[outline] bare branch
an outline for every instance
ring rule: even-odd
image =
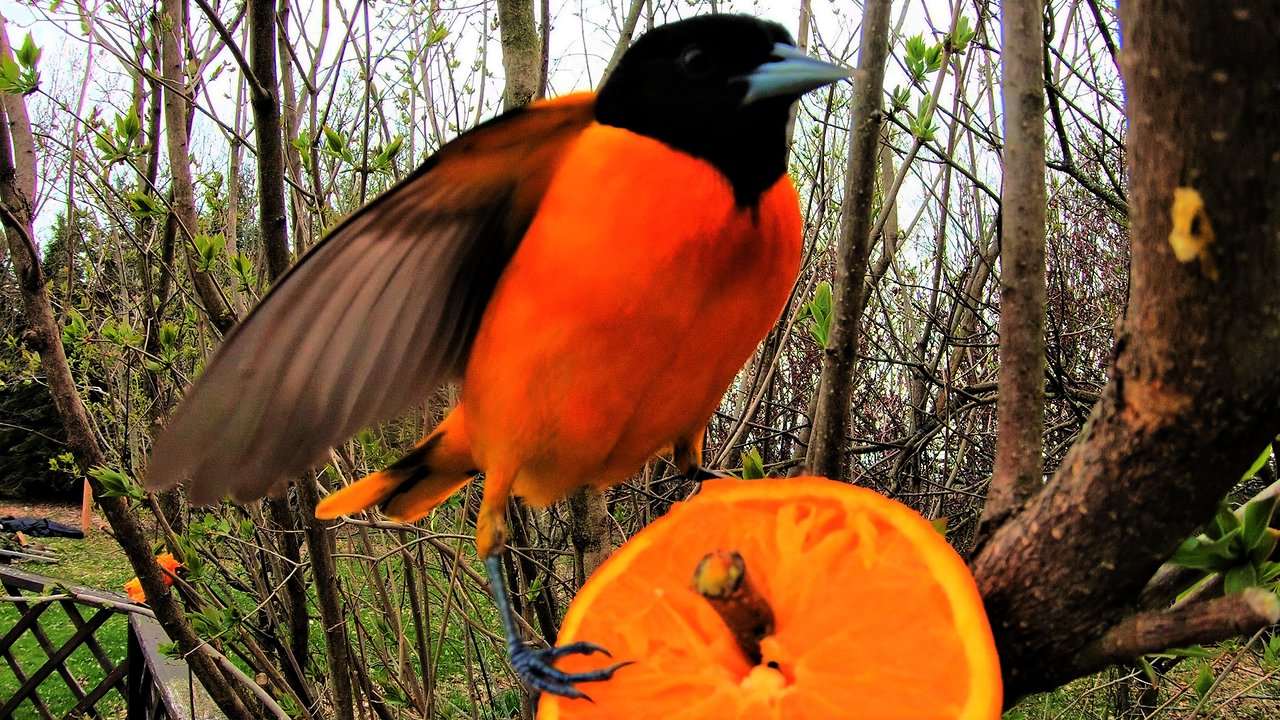
[[[1280,621],[1280,599],[1272,592],[1254,586],[1236,594],[1178,608],[1138,613],[1124,619],[1097,641],[1081,651],[1076,661],[1076,672],[1082,675],[1102,669],[1109,665],[1131,660],[1142,655],[1195,644],[1211,644],[1233,637],[1249,634]]]
[[[1045,182],[1043,3],[1039,0],[1007,0],[1003,5],[1003,81],[1005,144],[1002,198],[1000,341],[1000,376],[996,462],[977,542],[998,527],[1043,486],[1043,455],[1046,294],[1045,267],[1045,235],[1046,207]]]
[[[888,28],[891,3],[884,0],[870,0],[865,4],[859,55],[859,75],[854,87],[850,145],[841,218],[840,240],[833,291],[833,315],[816,395],[816,404],[805,465],[814,473],[834,478],[843,476],[844,452],[850,421],[850,395],[862,315],[862,290],[867,270],[879,140],[884,117],[882,106],[885,62],[888,54]]]

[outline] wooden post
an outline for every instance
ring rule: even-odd
[[[83,483],[82,502],[80,522],[81,530],[86,537],[90,534],[93,498],[92,489],[87,477]]]

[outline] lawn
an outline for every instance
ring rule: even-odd
[[[46,547],[58,553],[61,561],[55,564],[25,563],[21,567],[24,571],[54,578],[70,583],[119,592],[123,583],[132,576],[132,572],[114,540],[99,528],[94,528],[85,539],[53,538],[40,540]],[[15,642],[11,649],[12,656],[26,676],[33,675],[48,659],[50,650],[55,651],[75,632],[76,627],[60,604],[49,604],[40,617],[39,623],[49,642],[49,649],[44,648],[33,634],[27,632]],[[65,670],[87,690],[91,689],[105,676],[105,672],[88,647],[81,645],[64,662]],[[127,644],[127,617],[115,615],[96,631],[95,636],[104,654],[115,663],[125,658]],[[52,713],[59,716],[71,710],[77,701],[61,674],[54,672],[40,684],[38,694]],[[0,663],[0,705],[12,697],[21,684],[9,663],[9,657]],[[124,717],[125,699],[113,690],[97,704],[104,718]],[[4,601],[0,606],[0,631],[7,631],[16,624],[21,614],[13,604]],[[18,708],[13,717],[19,719],[41,717],[29,700]],[[87,621],[94,613],[93,608],[79,607],[81,615]]]

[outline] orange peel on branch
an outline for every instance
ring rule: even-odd
[[[698,497],[678,505],[627,542],[585,583],[564,617],[560,642],[589,638],[608,646],[616,658],[635,662],[610,680],[592,686],[593,702],[542,695],[539,720],[610,718],[793,720],[848,718],[898,720],[997,720],[1002,704],[1001,676],[991,631],[976,586],[963,561],[929,522],[907,507],[868,490],[821,478],[707,481]],[[745,622],[721,615],[698,589],[724,589],[741,604],[745,577],[748,596],[756,595],[774,619],[758,642],[759,655],[753,660],[734,635],[759,623],[759,615],[748,611]],[[583,658],[565,657],[558,665],[570,673],[586,666]],[[690,572],[704,564],[691,584]]]

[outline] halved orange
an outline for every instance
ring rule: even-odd
[[[540,720],[589,718],[736,719],[992,720],[1001,716],[1001,675],[992,635],[977,588],[964,562],[930,524],[911,509],[868,490],[821,478],[709,481],[694,499],[677,505],[622,546],[585,584],[567,611],[559,637],[560,644],[583,640],[606,646],[617,660],[633,660],[609,681],[582,685],[595,702],[543,695],[539,707]],[[707,553],[734,549],[744,557],[749,578],[774,611],[775,631],[760,642],[762,661],[753,667],[711,605],[689,587],[694,567]],[[562,669],[577,673],[599,666],[599,657],[571,656],[559,662]]]

